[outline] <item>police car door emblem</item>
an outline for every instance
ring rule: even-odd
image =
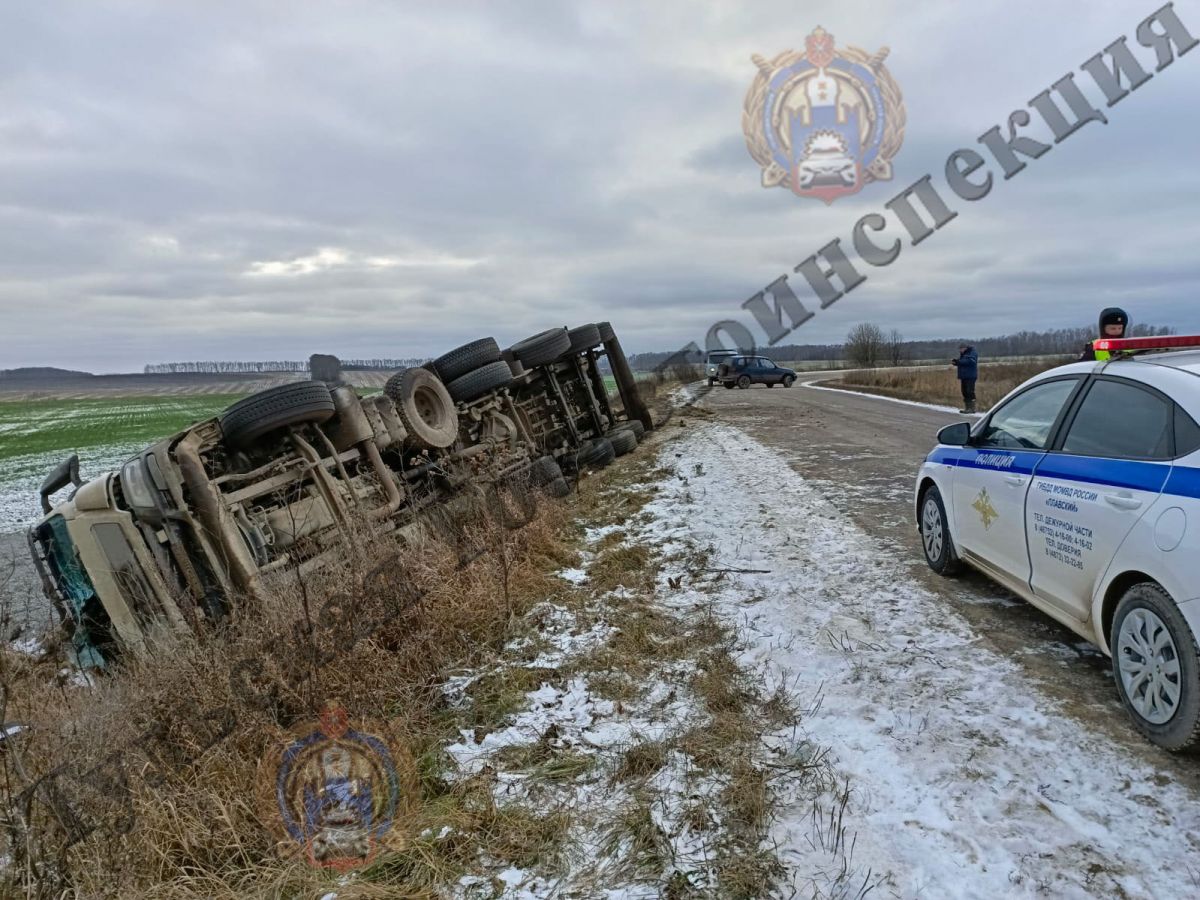
[[[833,36],[818,26],[806,39],[805,52],[785,51],[769,61],[756,54],[752,58],[759,71],[747,95],[743,113],[743,130],[749,153],[762,168],[762,187],[789,187],[797,196],[818,198],[828,205],[841,196],[857,193],[871,181],[892,179],[891,161],[904,141],[905,113],[901,91],[882,62],[890,52],[885,48],[872,55],[855,47],[835,48]]]
[[[986,488],[984,488],[972,504],[973,508],[978,512],[985,530],[990,530],[990,525],[1000,516],[992,504]]]

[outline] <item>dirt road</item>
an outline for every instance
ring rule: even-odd
[[[793,470],[821,488],[832,504],[885,548],[912,562],[908,568],[915,582],[935,593],[971,624],[984,644],[1011,659],[1071,716],[1107,737],[1133,759],[1166,768],[1181,783],[1200,793],[1200,767],[1192,760],[1174,758],[1146,744],[1128,722],[1116,696],[1107,658],[1063,627],[983,577],[971,574],[950,581],[936,576],[925,565],[914,520],[912,491],[917,468],[932,446],[939,427],[966,418],[958,414],[847,392],[810,387],[830,374],[806,373],[792,389],[755,387],[745,391],[713,389],[700,404],[783,455]]]

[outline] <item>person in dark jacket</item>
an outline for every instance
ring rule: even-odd
[[[950,361],[957,370],[957,376],[960,381],[960,385],[964,406],[960,413],[976,413],[976,395],[975,391],[978,374],[978,355],[974,347],[964,343],[959,345],[959,357]]]
[[[1126,312],[1122,308],[1105,308],[1101,313],[1099,321],[1099,338],[1106,338],[1117,339],[1125,337],[1129,322],[1129,318]],[[1107,351],[1097,352],[1090,341],[1084,347],[1078,361],[1107,360],[1112,355]]]

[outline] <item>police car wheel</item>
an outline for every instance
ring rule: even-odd
[[[1114,677],[1122,701],[1139,731],[1159,747],[1174,752],[1196,749],[1200,741],[1200,652],[1188,624],[1167,592],[1156,584],[1148,582],[1132,586],[1122,597],[1115,612],[1110,639]]]
[[[944,504],[937,486],[930,486],[922,496],[920,508],[920,530],[922,546],[929,566],[937,574],[947,576],[955,574],[961,569],[961,564],[954,553]]]

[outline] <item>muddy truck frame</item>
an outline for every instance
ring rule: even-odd
[[[450,504],[473,488],[519,481],[560,497],[571,490],[568,477],[604,465],[634,448],[652,423],[616,334],[608,323],[543,331],[502,351],[493,338],[483,338],[389,377],[381,396],[364,397],[344,381],[336,357],[313,356],[308,380],[282,384],[241,399],[217,416],[196,423],[132,456],[120,469],[83,482],[75,455],[49,473],[39,491],[44,516],[26,532],[45,595],[55,608],[74,660],[83,667],[102,667],[120,653],[143,653],[162,636],[196,631],[228,616],[235,603],[255,603],[270,572],[295,566],[302,575],[343,556],[349,542],[366,527],[405,536],[431,508]],[[602,371],[606,360],[617,384],[615,396],[606,389]],[[70,486],[68,498],[54,504],[51,497]]]

